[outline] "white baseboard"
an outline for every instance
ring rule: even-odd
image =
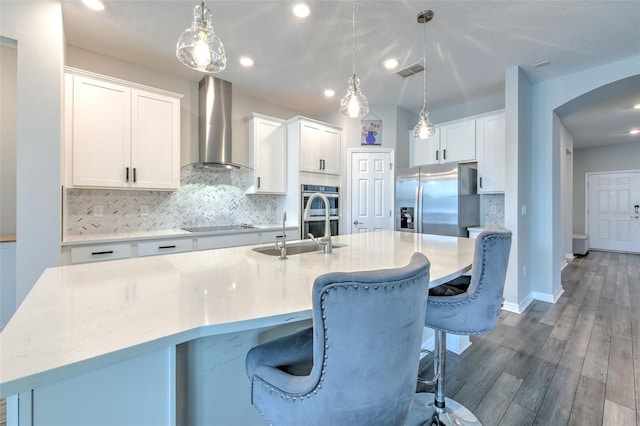
[[[502,308],[507,311],[516,313],[520,314],[533,302],[534,298],[530,293],[526,298],[518,303],[508,302],[505,301]]]

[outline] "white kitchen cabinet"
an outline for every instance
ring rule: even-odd
[[[432,137],[425,139],[418,139],[413,136],[413,130],[409,130],[409,138],[410,148],[409,161],[410,167],[432,164],[439,164],[440,136],[439,128],[436,128],[436,132]]]
[[[70,121],[66,127],[71,134],[66,140],[69,145],[72,172],[69,184],[78,187],[175,190],[179,187],[180,167],[180,95],[95,75],[73,75],[67,78],[67,101],[72,103]]]
[[[476,136],[477,152],[478,174],[478,193],[482,194],[493,193],[503,193],[505,189],[505,116],[504,111],[499,111],[476,118]]]
[[[154,240],[139,242],[137,246],[137,256],[140,257],[184,252],[193,251],[193,238],[177,238],[175,239],[170,239]]]
[[[254,183],[249,193],[283,194],[287,193],[287,139],[286,126],[282,120],[253,113],[244,119],[246,134],[248,141],[249,164],[254,169]]]
[[[475,121],[472,117],[471,119],[464,119],[446,123],[438,126],[440,137],[440,149],[439,158],[441,163],[462,162],[476,160],[476,125]]]
[[[411,167],[423,165],[453,163],[472,161],[476,160],[476,147],[475,120],[472,118],[465,119],[444,123],[436,127],[436,131],[435,135],[427,139],[418,139],[413,137],[413,130],[409,131],[410,151],[410,155],[409,162]]]
[[[103,261],[130,258],[131,256],[131,245],[128,241],[121,243],[110,243],[78,246],[70,248],[70,261],[72,264]]]
[[[300,156],[300,171],[333,175],[340,175],[342,129],[336,127],[328,124],[302,117],[297,117],[290,121],[288,131],[288,138],[290,142],[299,144]]]
[[[241,233],[218,235],[213,236],[197,237],[196,250],[205,250],[250,245],[254,245],[259,243],[259,234],[256,232],[249,232],[245,233]]]

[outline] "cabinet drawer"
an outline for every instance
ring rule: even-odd
[[[190,238],[181,238],[177,239],[157,240],[138,243],[137,255],[140,257],[166,254],[184,252],[192,251],[193,247],[193,240]]]
[[[259,244],[259,238],[257,233],[240,233],[241,234],[218,235],[220,236],[200,237],[197,241],[197,250],[205,250],[229,247]]]
[[[114,244],[107,244],[73,247],[70,249],[71,260],[72,264],[122,259],[131,257],[131,243],[116,243]]]

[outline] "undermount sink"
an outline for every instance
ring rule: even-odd
[[[303,242],[297,242],[286,245],[287,251],[287,255],[292,255],[313,252],[322,252],[322,247],[318,245],[312,241],[305,241]],[[265,247],[257,247],[252,249],[256,252],[272,256],[280,256],[280,249],[277,249],[273,246],[267,246]],[[333,249],[347,246],[347,244],[339,243],[334,243],[331,244]]]

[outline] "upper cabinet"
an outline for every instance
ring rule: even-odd
[[[282,120],[253,113],[244,119],[245,125],[245,134],[248,139],[249,166],[254,168],[254,183],[249,193],[282,194],[287,193],[287,137],[286,126]]]
[[[341,158],[340,152],[342,135],[342,130],[332,125],[301,117],[297,117],[289,122],[289,129],[288,136],[291,142],[299,144],[299,151],[300,171],[307,172],[335,175],[339,175]]]
[[[471,119],[463,119],[442,124],[436,127],[436,134],[427,140],[415,139],[410,130],[410,166],[414,166],[457,162],[474,161],[476,157],[475,126],[475,120]]]
[[[96,75],[84,75],[75,73],[66,75],[66,115],[65,136],[68,165],[67,184],[76,187],[173,190],[179,188],[180,172],[180,95]]]
[[[505,115],[503,110],[476,117],[476,135],[478,171],[478,193],[501,193],[505,191]]]

